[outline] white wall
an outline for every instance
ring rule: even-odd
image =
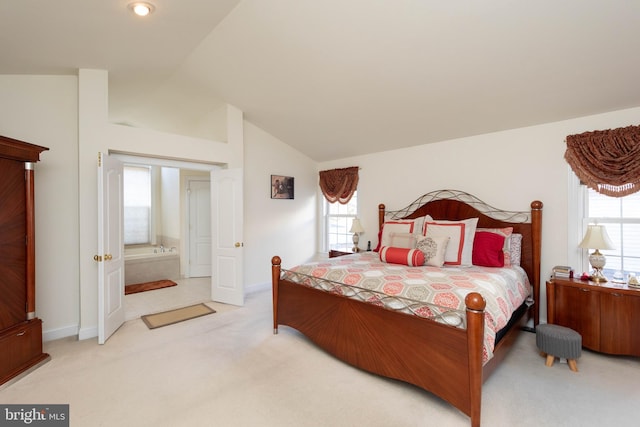
[[[18,76],[2,75],[0,79],[0,134],[50,148],[41,154],[41,161],[35,166],[36,300],[36,314],[44,320],[43,328],[58,334],[76,334],[79,318],[79,298],[78,243],[79,239],[78,224],[77,112],[78,108],[77,76]]]
[[[232,107],[228,107],[228,142],[218,142],[126,126],[109,124],[108,119],[108,73],[103,70],[79,70],[78,93],[79,102],[78,106],[79,188],[80,202],[79,206],[80,230],[80,328],[78,335],[82,339],[97,336],[97,306],[98,302],[97,287],[97,263],[92,259],[97,250],[97,194],[96,153],[118,152],[149,157],[159,157],[177,160],[224,164],[230,167],[243,167],[242,112]]]
[[[245,287],[261,285],[270,282],[270,258],[279,254],[285,267],[297,264],[313,257],[317,247],[317,170],[356,165],[360,167],[359,203],[362,221],[367,232],[360,240],[376,242],[377,204],[384,203],[391,209],[401,208],[425,192],[443,188],[455,188],[473,193],[494,206],[514,210],[528,209],[531,200],[538,199],[544,203],[542,276],[546,279],[553,265],[567,263],[568,243],[567,185],[568,169],[563,158],[565,135],[591,130],[613,128],[637,124],[640,108],[631,109],[538,126],[431,144],[318,164],[242,118],[242,113],[233,107],[228,110],[229,121],[242,123],[230,129],[228,140],[244,140],[244,144],[228,144],[103,123],[107,105],[107,73],[99,70],[82,70],[79,76],[0,76],[0,134],[49,147],[36,167],[36,244],[37,314],[44,320],[45,340],[85,332],[85,337],[94,334],[97,321],[97,267],[93,259],[97,246],[96,155],[98,151],[116,150],[136,154],[151,154],[180,159],[228,163],[233,167],[244,167],[244,199]],[[295,200],[271,200],[270,195],[270,174],[295,176]]]
[[[543,211],[541,289],[543,293],[542,314],[546,319],[546,300],[544,296],[544,280],[549,277],[552,266],[567,263],[569,249],[567,244],[568,210],[568,185],[569,169],[564,159],[565,144],[564,140],[567,135],[589,131],[621,127],[639,123],[640,108],[626,110],[501,132],[465,138],[323,163],[319,165],[321,170],[339,167],[361,166],[358,189],[359,214],[366,232],[361,237],[361,241],[371,240],[374,247],[377,240],[377,204],[384,203],[389,210],[401,209],[426,192],[442,189],[456,189],[471,193],[493,206],[509,210],[528,210],[533,199],[544,202]]]
[[[162,224],[161,235],[179,241],[181,236],[180,217],[180,212],[183,205],[180,204],[181,197],[180,176],[180,168],[161,167],[161,199],[160,203],[161,207]]]
[[[242,112],[230,106],[225,111],[227,144],[148,130],[109,124],[106,120],[108,101],[107,72],[100,70],[80,70],[79,76],[0,76],[0,134],[51,148],[36,167],[36,275],[37,285],[36,312],[44,320],[44,340],[76,335],[85,338],[96,336],[97,322],[97,266],[92,256],[97,252],[97,179],[96,175],[97,153],[113,150],[123,153],[153,157],[159,156],[179,160],[227,164],[231,167],[245,167],[245,286],[264,285],[270,281],[270,258],[277,253],[289,266],[311,258],[315,249],[315,196],[317,169],[313,161],[247,122],[243,125]],[[271,200],[269,178],[271,173],[290,175],[296,178],[295,200]],[[246,162],[243,142],[246,138],[248,147]]]
[[[245,139],[244,200],[245,266],[252,266],[245,269],[245,285],[249,287],[271,282],[271,259],[275,254],[281,257],[283,266],[290,267],[310,259],[314,256],[316,245],[316,214],[318,179],[318,170],[315,162],[259,128],[245,121],[244,132]],[[294,177],[294,199],[271,199],[271,189],[270,178],[272,174]]]

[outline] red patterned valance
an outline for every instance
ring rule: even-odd
[[[565,158],[579,179],[589,187],[600,193],[614,197],[621,197],[640,191],[640,126],[630,126],[622,128],[599,131],[586,132],[581,134],[567,136]]]
[[[338,202],[342,204],[347,204],[356,190],[359,178],[358,171],[359,167],[347,167],[349,168],[335,169],[322,171],[318,172],[320,176],[319,183],[321,190],[327,200],[331,203]]]

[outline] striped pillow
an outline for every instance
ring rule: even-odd
[[[380,247],[379,255],[381,262],[400,264],[411,266],[421,266],[424,264],[425,260],[423,252],[417,249],[402,248],[386,246]]]

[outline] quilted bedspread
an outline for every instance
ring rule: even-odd
[[[457,327],[463,327],[465,305],[464,300],[467,294],[474,291],[480,293],[486,301],[485,318],[485,332],[483,358],[485,364],[493,355],[496,333],[507,324],[512,314],[530,295],[530,285],[526,274],[520,266],[497,268],[472,266],[468,267],[432,267],[428,266],[412,267],[381,262],[376,252],[366,252],[357,254],[334,258],[324,261],[307,263],[284,271],[283,278],[295,282],[350,296],[366,293],[365,301],[423,317],[435,317],[433,313],[446,313],[437,319]],[[327,283],[340,283],[358,291],[345,293],[346,286],[326,286]],[[405,308],[400,310],[393,306],[402,300]],[[316,283],[325,283],[319,287]]]

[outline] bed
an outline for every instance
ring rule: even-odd
[[[509,229],[520,239],[519,262],[504,268],[489,268],[488,272],[473,273],[475,266],[407,266],[409,276],[449,274],[446,269],[470,276],[500,271],[499,277],[521,271],[528,285],[526,297],[518,300],[510,293],[514,307],[500,329],[489,321],[495,317],[487,307],[487,301],[491,302],[493,291],[485,291],[486,280],[482,280],[482,287],[456,291],[463,296],[462,309],[442,300],[428,301],[394,291],[386,292],[394,286],[383,285],[378,289],[356,280],[345,280],[339,269],[360,272],[355,276],[388,275],[377,271],[386,268],[400,269],[395,265],[380,266],[376,263],[380,253],[356,254],[284,269],[278,256],[272,257],[273,323],[275,334],[281,324],[291,327],[302,333],[318,346],[346,363],[372,373],[413,384],[438,396],[469,416],[472,426],[480,426],[482,384],[502,361],[518,335],[531,320],[535,328],[539,322],[539,298],[542,205],[540,201],[531,202],[529,211],[507,211],[494,208],[468,193],[452,190],[440,190],[423,195],[404,209],[389,212],[381,203],[378,214],[380,230],[394,222],[422,221],[422,228],[427,223],[477,219],[475,230],[491,231]],[[326,277],[316,272],[328,270]],[[395,280],[402,283],[403,272]],[[387,238],[381,231],[380,240]]]

